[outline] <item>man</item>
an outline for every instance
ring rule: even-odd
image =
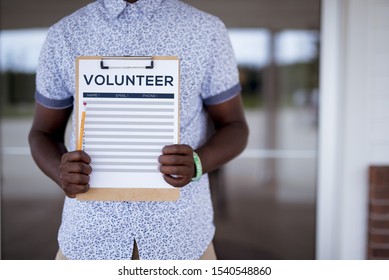
[[[215,231],[212,206],[207,173],[218,168],[239,154],[246,146],[248,131],[242,107],[237,69],[227,32],[222,22],[218,19],[176,0],[141,0],[137,1],[111,0],[98,0],[77,11],[51,27],[41,53],[37,74],[36,107],[33,124],[29,136],[29,140],[33,158],[44,173],[56,182],[66,194],[62,220],[58,238],[61,258],[74,259],[133,259],[138,257],[142,259],[189,259],[216,258],[212,252],[212,241]],[[77,201],[74,197],[79,193],[87,192],[89,188],[89,176],[92,171],[90,157],[84,152],[75,150],[75,138],[73,134],[69,151],[64,143],[64,132],[73,107],[75,88],[75,58],[82,55],[109,56],[177,55],[180,60],[180,87],[181,91],[180,110],[180,124],[181,144],[164,147],[159,158],[161,176],[171,185],[181,189],[181,198],[174,202],[123,202]],[[206,124],[209,116],[215,127],[215,132],[208,140],[206,136]],[[203,174],[196,174],[193,150],[201,160]]]

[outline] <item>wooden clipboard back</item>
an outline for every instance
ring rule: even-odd
[[[89,192],[78,194],[76,197],[77,200],[82,201],[161,201],[177,201],[180,197],[180,189],[143,189],[129,188],[125,189],[113,188],[90,188]]]
[[[160,201],[158,202],[167,201],[177,201],[180,197],[180,189],[172,187],[173,188],[95,188],[93,186],[85,193],[76,194],[76,199],[79,201]],[[101,69],[109,69],[104,63],[104,61],[125,59],[126,60],[149,60],[151,64],[142,68],[151,69],[154,67],[154,60],[179,60],[178,56],[160,56],[138,57],[115,57],[93,56],[81,56],[76,58],[76,124],[78,124],[79,112],[78,103],[79,105],[79,64],[81,60],[99,60],[101,61],[100,65]],[[79,137],[80,129],[78,125],[76,125],[76,143],[79,143]],[[180,97],[180,89],[178,89],[178,101]],[[127,67],[130,68],[140,68],[138,67]],[[178,127],[180,122],[178,118]],[[178,134],[178,142],[180,138]],[[179,106],[178,111],[179,113]]]

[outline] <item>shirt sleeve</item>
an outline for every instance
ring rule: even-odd
[[[73,93],[67,88],[65,79],[67,77],[63,59],[67,57],[64,52],[66,52],[65,41],[60,31],[52,27],[49,30],[40,54],[36,76],[36,85],[35,98],[36,102],[47,108],[60,109],[71,107],[73,104]]]
[[[203,103],[206,105],[216,105],[227,101],[233,98],[239,94],[241,90],[241,86],[239,80],[239,75],[235,57],[226,27],[219,19],[214,26],[214,33],[209,45],[210,55],[207,67],[207,71],[203,85],[202,92]]]

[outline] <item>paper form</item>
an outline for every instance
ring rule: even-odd
[[[110,69],[102,69],[100,65],[101,59],[95,58],[78,60],[78,116],[77,120],[83,150],[90,155],[91,159],[92,174],[90,176],[90,184],[92,188],[174,188],[165,182],[159,170],[158,158],[163,147],[170,144],[179,143],[179,68],[178,59],[170,60],[155,60],[153,69],[139,68],[127,68],[126,65],[131,65],[131,61],[123,60],[123,66]],[[117,65],[120,58],[114,62]]]

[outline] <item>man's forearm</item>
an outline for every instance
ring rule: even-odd
[[[232,123],[217,130],[209,140],[207,143],[195,150],[199,156],[202,163],[203,173],[208,173],[218,168],[237,156],[243,151],[247,144],[248,134],[248,129],[246,124],[241,122],[236,123]]]
[[[46,175],[54,181],[60,186],[59,172],[59,168],[61,161],[62,155],[67,152],[67,150],[63,142],[53,139],[48,135],[43,132],[32,131],[29,136],[29,140],[32,157],[38,166],[42,171]]]

